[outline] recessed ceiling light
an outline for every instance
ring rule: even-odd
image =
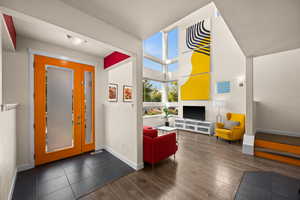
[[[67,37],[71,42],[73,45],[79,45],[85,43],[87,43],[87,41],[78,37],[73,36],[69,35],[67,35]]]

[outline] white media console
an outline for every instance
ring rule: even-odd
[[[180,130],[184,130],[189,131],[206,134],[209,135],[213,135],[214,133],[214,124],[213,122],[196,120],[192,119],[176,118],[175,121],[175,127]]]

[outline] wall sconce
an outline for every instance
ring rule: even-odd
[[[237,83],[239,87],[243,87],[245,82],[245,77],[243,76],[239,76],[237,79]]]

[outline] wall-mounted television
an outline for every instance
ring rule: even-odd
[[[205,106],[183,106],[183,118],[192,119],[198,120],[205,121]]]

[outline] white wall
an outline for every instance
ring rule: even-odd
[[[17,39],[17,50],[14,52],[3,51],[3,91],[4,103],[13,103],[17,102],[20,104],[17,110],[17,118],[16,116],[17,124],[17,164],[22,168],[30,167],[33,163],[33,138],[32,125],[29,124],[31,115],[30,108],[31,110],[30,103],[32,101],[32,97],[29,91],[33,80],[30,76],[29,59],[30,58],[28,48],[38,51],[48,53],[49,55],[64,56],[73,59],[90,63],[96,66],[96,95],[95,108],[96,106],[95,115],[96,113],[95,120],[96,147],[102,147],[104,142],[103,115],[103,109],[104,93],[102,85],[105,80],[105,74],[102,74],[103,59],[99,57],[91,56],[83,53],[46,43],[18,36]]]
[[[212,40],[211,47],[211,90],[210,94],[211,98],[209,101],[179,101],[180,105],[206,106],[206,119],[210,121],[215,121],[217,110],[213,107],[212,100],[219,99],[225,100],[226,105],[222,112],[224,114],[228,112],[245,113],[245,87],[239,87],[237,81],[238,77],[245,77],[245,57],[225,22],[221,16],[217,17],[215,8],[213,4],[209,4],[209,5],[201,9],[196,13],[186,18],[178,24],[179,28],[179,52],[181,52],[185,44],[185,37],[184,32],[187,25],[191,25],[205,19],[211,18],[211,36]],[[183,76],[190,74],[191,68],[190,59],[187,60],[186,55],[181,53],[179,55],[179,70],[176,75],[179,79],[179,88],[188,78]],[[216,83],[220,81],[231,81],[231,92],[226,94],[216,94]],[[182,116],[182,109],[179,109],[179,116]],[[190,66],[190,68],[186,67]]]
[[[16,166],[16,114],[16,110],[15,109],[7,111],[0,112],[0,125],[1,129],[0,134],[0,200],[7,200],[12,195],[12,191],[17,169]]]
[[[159,126],[164,126],[165,120],[163,117],[163,115],[157,115],[155,116],[145,116],[143,119],[143,125],[146,126],[158,127]],[[174,125],[174,121],[176,117],[170,117],[169,120],[170,126],[173,126]]]
[[[134,109],[134,102],[123,102],[123,86],[125,85],[132,86],[133,82],[132,78],[132,74],[133,66],[131,61],[119,65],[108,71],[108,83],[118,84],[118,102],[105,102],[105,143],[107,150],[111,152],[121,158],[133,167],[137,168],[143,163],[138,163],[137,159],[136,154],[138,150],[136,146],[131,144],[135,144],[137,139],[134,132],[135,128],[133,118],[135,114]]]
[[[0,22],[0,106],[2,103],[2,92],[3,94],[2,87],[2,67],[3,69],[2,64],[2,50],[3,52],[2,42],[3,34],[5,33],[2,33],[2,29],[3,23],[2,17],[1,15]],[[1,11],[0,14],[2,15]]]
[[[300,73],[300,49],[293,50],[278,53],[257,57],[254,58],[254,98],[257,102],[256,116],[256,124],[257,128],[266,131],[275,132],[300,136],[300,126],[299,122],[300,116],[300,81],[299,77]]]

